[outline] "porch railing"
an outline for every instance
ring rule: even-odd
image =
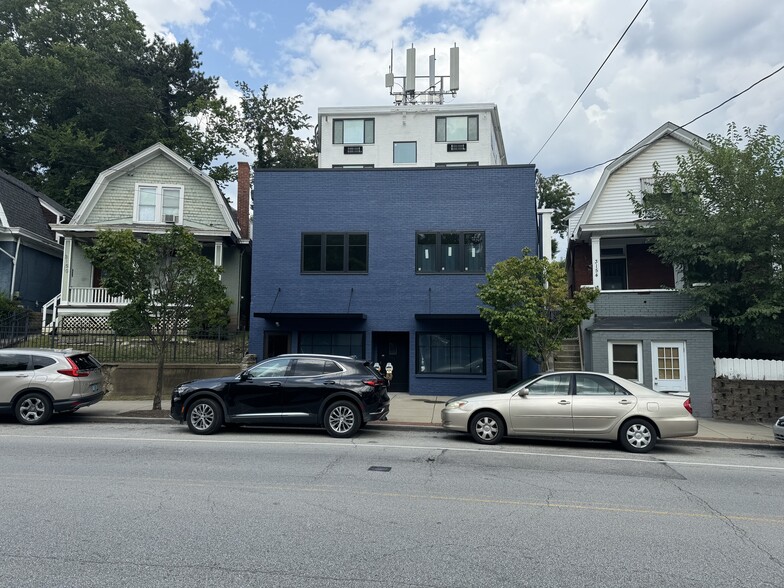
[[[111,296],[106,288],[73,287],[69,289],[69,304],[81,304],[113,306],[124,305],[128,304],[128,300],[122,296]]]

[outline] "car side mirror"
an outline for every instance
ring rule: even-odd
[[[522,389],[518,390],[518,396],[520,397],[524,397],[528,395],[530,393],[529,392],[528,388],[520,388]]]
[[[249,379],[250,375],[248,371],[246,370],[242,371],[239,375],[239,379],[242,383],[243,382]]]

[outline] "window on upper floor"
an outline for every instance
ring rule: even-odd
[[[424,274],[441,273],[485,273],[485,233],[480,231],[466,231],[464,232],[417,232],[416,237],[416,273]]]
[[[464,141],[478,141],[478,115],[470,115],[468,116],[454,116],[436,117],[436,141],[441,142]]]
[[[337,119],[333,120],[333,144],[370,144],[374,143],[374,119]]]
[[[368,235],[364,233],[302,233],[302,246],[301,269],[302,273],[368,273]]]
[[[404,164],[417,163],[417,142],[393,142],[393,163]]]
[[[183,186],[141,184],[136,187],[134,214],[134,222],[180,224],[182,220],[183,198]]]

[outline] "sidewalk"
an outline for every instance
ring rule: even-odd
[[[371,426],[400,428],[415,427],[440,430],[440,412],[448,397],[444,396],[412,396],[406,393],[390,393],[391,402],[388,420],[383,422],[376,422]],[[734,422],[703,418],[699,418],[699,431],[696,436],[674,439],[670,441],[743,444],[760,445],[782,445],[774,441],[772,430],[772,423]],[[152,417],[143,415],[152,408],[152,399],[147,400],[104,400],[94,405],[80,409],[73,418],[84,421],[113,422],[128,422],[174,424],[170,418]],[[165,398],[162,402],[162,408],[168,413],[170,403]]]

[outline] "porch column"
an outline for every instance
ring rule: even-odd
[[[69,293],[71,280],[72,255],[73,241],[72,237],[65,237],[64,239],[62,267],[61,288],[61,303],[64,304],[70,302],[70,297]]]
[[[592,253],[592,266],[593,286],[601,290],[602,277],[601,279],[601,260],[600,237],[591,237]]]
[[[541,220],[540,224],[541,240],[541,257],[550,261],[552,260],[552,216],[554,209],[549,208],[547,209],[539,209],[538,212]]]
[[[223,267],[223,242],[216,242],[214,252],[214,267]],[[222,279],[222,275],[219,275],[219,278]]]

